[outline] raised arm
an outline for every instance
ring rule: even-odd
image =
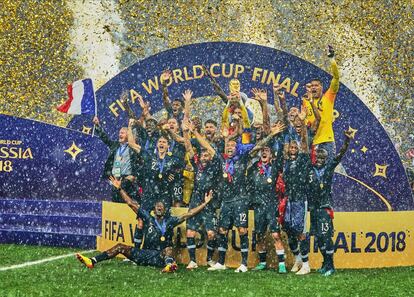
[[[163,103],[165,108],[169,113],[172,112],[172,108],[168,93],[167,85],[167,81],[172,78],[172,74],[170,70],[165,70],[162,74],[160,78],[161,82],[162,89],[163,95]]]
[[[313,99],[311,95],[307,95],[307,97],[310,103],[313,113],[315,117],[315,121],[312,123],[311,128],[312,132],[316,133],[316,132],[319,127],[320,122],[321,120],[321,116],[319,111],[315,104]]]
[[[142,148],[141,147],[139,144],[137,144],[133,131],[133,127],[135,123],[135,120],[131,119],[130,118],[127,132],[128,136],[128,146],[130,147],[139,154],[140,153]]]
[[[209,192],[205,194],[205,198],[203,203],[202,203],[198,206],[192,209],[191,209],[186,213],[180,216],[179,217],[179,221],[180,223],[196,215],[197,214],[206,207],[208,203],[212,200],[213,192],[211,189]]]
[[[136,213],[138,213],[138,208],[139,210],[140,206],[136,201],[129,197],[129,196],[121,187],[121,182],[122,181],[118,180],[112,176],[110,176],[109,179],[114,188],[119,191],[122,198],[129,207]]]
[[[252,157],[260,150],[266,145],[267,145],[270,140],[274,138],[277,134],[281,133],[285,128],[286,127],[283,123],[279,122],[278,121],[270,130],[270,134],[258,142],[256,144],[252,150],[250,151],[249,155]]]
[[[270,119],[268,111],[267,99],[268,99],[266,90],[259,90],[255,88],[251,90],[253,94],[255,99],[258,100],[261,105],[263,117],[263,130],[265,134],[271,133],[270,132]]]
[[[99,138],[109,147],[111,147],[113,144],[114,146],[115,141],[111,140],[100,125],[100,121],[99,121],[98,117],[94,116],[93,121],[94,125],[96,125],[96,132]]]
[[[125,108],[127,112],[129,120],[130,119],[138,120],[138,119],[137,115],[133,112],[129,104],[128,99],[128,91],[126,90],[122,92],[120,100],[122,104]]]
[[[340,79],[339,71],[335,58],[335,52],[332,46],[328,45],[327,48],[327,55],[330,59],[331,67],[331,73],[333,77],[331,81],[329,90],[333,93],[337,93],[339,89],[339,77]]]
[[[274,106],[277,114],[278,113],[282,112],[282,110],[280,104],[279,98],[280,86],[276,84],[277,85],[273,85],[273,90],[274,102]]]
[[[201,146],[208,151],[211,156],[214,157],[216,153],[215,149],[211,146],[209,142],[203,137],[199,133],[194,127],[194,125],[190,122],[189,121],[188,127],[190,131],[191,132],[192,132]]]
[[[190,118],[191,110],[191,105],[193,92],[191,90],[187,89],[182,95],[184,99],[184,116],[188,118],[188,119]]]
[[[275,85],[274,87],[274,91],[276,88],[276,92],[279,99],[281,105],[281,109],[283,113],[283,120],[286,126],[290,125],[289,124],[288,116],[288,112],[286,102],[285,92],[282,90],[280,85]]]
[[[226,105],[228,103],[228,99],[227,96],[223,90],[212,75],[210,73],[206,67],[206,66],[203,65],[203,72],[208,78],[213,86],[215,92],[222,100]]]
[[[186,151],[189,155],[190,160],[191,159],[193,158],[195,154],[194,149],[190,141],[189,133],[190,129],[189,126],[189,122],[188,118],[184,117],[182,124],[183,137],[184,141],[184,146]]]
[[[349,146],[350,142],[353,137],[353,135],[351,131],[344,131],[345,139],[344,143],[340,149],[338,154],[335,156],[334,160],[338,163],[339,163],[341,159],[342,159],[346,152]]]
[[[304,120],[302,120],[301,138],[301,151],[304,153],[309,153],[308,136],[308,135],[307,127]]]

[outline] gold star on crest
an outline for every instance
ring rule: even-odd
[[[71,146],[67,149],[63,151],[67,153],[70,155],[71,155],[72,159],[75,160],[77,155],[83,151],[82,149],[81,149],[73,142]]]
[[[89,134],[88,135],[90,134],[92,128],[88,127],[87,127],[83,125],[82,131],[81,132],[85,134]]]
[[[360,150],[365,154],[368,150],[369,149],[365,146],[363,146]]]
[[[353,140],[355,137],[355,135],[358,130],[353,128],[350,126],[349,127],[347,132],[350,133],[350,136]]]
[[[374,175],[373,173],[374,178],[376,176],[380,176],[386,178],[387,178],[386,173],[386,172],[388,165],[380,165],[376,163],[375,164],[376,169]]]

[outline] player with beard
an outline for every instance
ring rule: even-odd
[[[221,162],[215,151],[208,141],[201,136],[192,123],[184,119],[184,133],[186,146],[191,162],[191,164],[194,169],[194,187],[189,206],[191,208],[199,204],[205,194],[215,188],[219,180],[221,169]],[[190,261],[186,269],[194,269],[199,268],[196,259],[196,251],[195,236],[197,232],[205,231],[207,234],[207,265],[212,266],[215,264],[212,259],[216,245],[216,232],[217,226],[216,209],[219,207],[217,203],[214,203],[205,208],[202,212],[188,220],[187,225],[187,247],[190,257]],[[195,155],[187,132],[192,132],[201,146],[199,155]]]
[[[274,159],[272,151],[268,145],[261,149],[260,159],[253,164],[248,170],[247,176],[250,186],[250,195],[254,209],[255,231],[257,235],[257,248],[259,256],[259,263],[254,270],[263,270],[267,267],[266,263],[267,253],[265,243],[265,236],[268,228],[271,233],[273,238],[279,265],[279,273],[286,273],[285,258],[285,253],[280,234],[280,227],[277,220],[278,214],[278,202],[276,192],[276,181],[280,172],[282,171],[283,159],[281,154]]]
[[[277,134],[283,130],[283,125],[278,125],[271,128],[271,134],[255,145],[250,144],[246,145],[240,144],[233,140],[226,141],[225,148],[225,154],[221,157],[222,167],[222,179],[219,187],[222,201],[219,223],[218,245],[219,255],[219,261],[207,270],[222,270],[226,269],[225,263],[225,259],[228,243],[228,231],[234,226],[238,228],[240,239],[242,261],[240,267],[235,270],[235,272],[247,272],[247,263],[249,243],[247,230],[248,224],[248,208],[249,200],[247,194],[242,190],[244,189],[247,165],[250,158],[255,152],[261,149],[263,145],[267,143]]]
[[[146,226],[145,231],[145,240],[144,247],[141,249],[123,244],[119,243],[110,249],[94,257],[90,258],[84,256],[80,254],[76,254],[77,259],[87,267],[91,269],[99,262],[114,258],[119,254],[121,254],[138,265],[160,267],[164,267],[163,272],[176,272],[177,266],[173,257],[172,243],[173,231],[174,227],[180,224],[186,220],[194,216],[206,207],[212,198],[212,192],[206,193],[204,197],[204,201],[200,203],[197,207],[191,209],[186,213],[178,217],[166,215],[166,209],[163,202],[159,202],[155,203],[154,212],[154,217],[150,213],[142,208],[137,202],[130,198],[126,192],[121,188],[121,182],[110,176],[110,180],[115,189],[119,192],[122,198],[137,215],[138,217],[142,218]]]
[[[295,263],[291,271],[299,275],[310,274],[310,269],[308,261],[309,245],[309,237],[306,232],[307,196],[307,180],[309,173],[311,164],[308,151],[307,134],[307,130],[304,122],[302,122],[301,137],[301,144],[300,149],[297,141],[293,140],[289,143],[287,159],[285,161],[283,173],[283,179],[285,183],[287,200],[286,210],[285,212],[283,228],[287,232],[289,245],[292,252],[295,256]]]
[[[330,160],[328,157],[328,152],[324,149],[316,149],[316,162],[309,174],[309,181],[312,195],[309,203],[311,223],[311,228],[310,233],[315,236],[320,251],[323,256],[323,263],[319,272],[326,276],[332,275],[335,271],[333,258],[335,249],[332,238],[334,232],[333,225],[333,216],[332,187],[332,180],[336,166],[338,165],[348,149],[352,135],[352,131],[346,131],[344,143],[337,156]]]

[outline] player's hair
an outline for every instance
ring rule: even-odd
[[[182,105],[180,106],[184,107],[184,101],[183,100],[179,98],[176,98],[171,101],[173,102],[177,101]]]
[[[218,125],[216,121],[212,119],[209,119],[205,121],[204,126],[208,125],[206,124],[211,124],[215,126],[216,128]]]
[[[316,154],[320,153],[318,154],[325,154],[323,155],[328,156],[328,151],[325,149],[321,148],[317,148],[316,150]]]
[[[321,80],[317,78],[314,78],[309,81],[311,82],[316,81],[317,82],[321,85],[323,86],[323,84],[322,80]]]
[[[171,140],[167,133],[163,131],[160,133],[160,135],[157,141],[162,138],[166,139],[168,143],[169,145],[171,141]]]

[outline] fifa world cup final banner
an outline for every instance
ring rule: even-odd
[[[334,240],[336,248],[335,261],[336,268],[369,268],[399,266],[409,266],[414,265],[414,235],[414,211],[404,211],[400,212],[386,212],[382,213],[374,212],[342,212],[336,213],[334,221],[335,229]],[[136,215],[126,204],[103,202],[102,213],[102,235],[97,238],[97,249],[103,251],[113,246],[117,243],[121,243],[133,246],[133,237],[136,226]],[[186,249],[186,231],[185,222],[175,228],[175,233],[173,244],[177,261],[185,264],[189,262],[188,253]],[[240,250],[238,231],[234,229],[229,232],[229,242],[226,260],[226,265],[230,267],[237,267],[240,263]],[[256,237],[254,229],[254,213],[250,210],[249,217],[249,254],[248,263],[251,268],[258,263],[258,257],[256,249]],[[197,258],[200,263],[206,265],[206,233],[198,236],[197,249]],[[311,268],[320,268],[322,259],[312,239],[310,257]],[[277,263],[277,258],[274,251],[272,237],[267,236],[267,246],[269,251],[268,258],[269,265],[275,267]],[[172,215],[180,215],[188,210],[183,208],[172,208]],[[288,252],[287,262],[289,266],[293,264],[293,256]],[[286,239],[283,233],[285,250],[289,250]]]

